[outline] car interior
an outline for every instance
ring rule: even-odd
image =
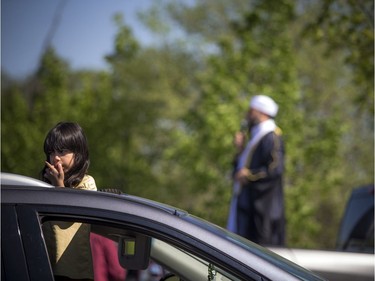
[[[69,217],[66,222],[63,219],[58,221],[48,219],[48,217],[43,217],[42,224],[42,228],[46,243],[46,246],[50,259],[52,271],[59,266],[60,263],[64,264],[63,258],[72,256],[62,254],[58,261],[53,257],[55,249],[48,243],[51,233],[49,233],[51,226],[59,226],[60,230],[54,233],[53,239],[59,240],[59,236],[69,235],[70,244],[77,248],[80,244],[75,241],[81,239],[84,234],[85,238],[91,240],[85,245],[90,245],[92,256],[92,269],[95,275],[97,270],[105,270],[109,272],[117,272],[118,276],[113,276],[111,280],[167,280],[169,281],[180,280],[186,281],[191,280],[198,281],[215,280],[240,280],[228,272],[218,267],[209,261],[173,244],[145,234],[119,226],[115,227],[111,224],[107,224],[102,222],[90,223],[77,220],[73,221]],[[95,257],[98,247],[96,243],[102,244],[105,243],[107,250],[100,255],[106,255],[110,262],[106,263],[108,268],[104,269],[102,264],[100,269],[96,267]],[[77,224],[79,230],[75,230],[73,234],[71,232],[67,234],[61,233],[61,229],[65,231]],[[88,228],[90,232],[80,231],[84,228]],[[69,252],[69,244],[64,251]],[[108,253],[107,249],[111,249],[112,253]],[[80,248],[79,252],[86,252]],[[125,275],[125,279],[121,278]]]

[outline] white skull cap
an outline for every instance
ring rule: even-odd
[[[278,106],[275,102],[274,100],[267,96],[263,95],[257,95],[251,98],[250,102],[249,107],[257,110],[271,117],[275,117],[277,114],[278,110]]]

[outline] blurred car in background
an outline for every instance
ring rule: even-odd
[[[326,251],[301,249],[271,248],[272,251],[310,270],[331,281],[374,281],[374,184],[355,188],[352,192],[347,204],[343,215],[337,240],[337,247],[335,251]]]
[[[374,254],[374,185],[369,185],[365,186],[359,187],[353,190],[347,204],[344,215],[342,219],[337,241],[337,250],[362,253],[370,253]]]

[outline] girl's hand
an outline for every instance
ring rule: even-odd
[[[50,181],[52,185],[62,187],[64,187],[64,172],[61,164],[59,162],[56,166],[56,167],[50,164],[49,162],[45,161],[47,168],[45,173],[44,176],[46,178]]]

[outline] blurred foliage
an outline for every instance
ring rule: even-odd
[[[326,57],[330,57],[337,51],[342,52],[346,64],[352,68],[353,74],[353,83],[358,87],[358,93],[352,98],[356,104],[361,106],[361,110],[368,111],[372,114],[374,113],[373,95],[374,89],[374,54],[373,50],[374,34],[374,0],[368,0],[361,1],[351,0],[324,0],[317,3],[312,2],[316,5],[317,14],[305,24],[304,34],[317,42],[324,42],[326,46],[324,54]],[[312,4],[306,1],[306,5]]]
[[[252,95],[262,93],[272,96],[281,107],[276,121],[283,131],[287,151],[285,181],[288,244],[292,247],[333,248],[345,203],[352,188],[373,181],[374,162],[373,105],[373,10],[373,1],[326,0],[322,1],[262,0],[244,1],[206,0],[188,5],[174,1],[156,1],[154,6],[140,15],[143,22],[158,35],[159,45],[144,47],[136,39],[120,14],[113,16],[118,31],[113,44],[113,52],[105,56],[111,71],[72,71],[64,60],[55,53],[53,46],[47,49],[36,72],[26,81],[15,81],[2,72],[1,170],[38,178],[44,161],[43,142],[48,130],[59,121],[67,120],[79,122],[86,132],[89,142],[91,163],[90,174],[94,176],[99,188],[119,188],[128,193],[142,196],[173,205],[225,227],[231,193],[231,164],[233,153],[232,141]],[[179,37],[174,32],[177,28],[184,37]]]

